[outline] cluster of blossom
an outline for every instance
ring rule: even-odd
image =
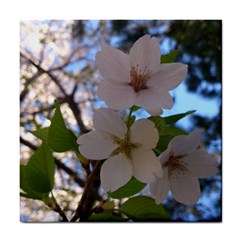
[[[128,55],[119,50],[106,45],[96,55],[96,64],[104,79],[98,88],[98,97],[105,101],[109,108],[101,108],[96,111],[93,118],[94,130],[78,137],[79,150],[82,155],[91,160],[105,160],[101,168],[100,175],[101,185],[104,190],[108,192],[114,191],[125,185],[133,176],[141,182],[150,184],[150,191],[157,203],[161,203],[167,196],[170,190],[178,202],[189,205],[196,203],[200,195],[200,188],[198,178],[211,176],[217,173],[217,164],[213,156],[199,148],[201,137],[201,131],[195,130],[188,135],[180,135],[175,137],[170,141],[167,149],[157,158],[153,150],[159,141],[159,133],[153,122],[148,119],[140,119],[131,124],[129,122],[131,112],[126,121],[117,110],[128,109],[135,105],[144,108],[149,114],[154,116],[162,114],[162,109],[172,109],[173,101],[169,91],[177,87],[184,79],[187,73],[187,65],[179,63],[160,64],[160,48],[156,38],[145,35],[135,42]]]

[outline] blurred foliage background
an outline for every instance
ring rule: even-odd
[[[55,98],[60,102],[64,118],[68,127],[78,135],[86,132],[92,128],[92,117],[95,109],[106,105],[96,97],[97,86],[102,79],[95,65],[95,53],[101,49],[101,45],[105,42],[127,53],[133,43],[144,34],[149,34],[158,38],[162,54],[166,54],[175,49],[179,51],[177,61],[188,64],[188,75],[183,84],[188,92],[204,100],[204,107],[209,108],[208,101],[216,100],[218,108],[211,111],[217,114],[202,115],[197,112],[186,122],[179,125],[184,129],[191,130],[195,128],[201,128],[205,130],[204,137],[204,145],[221,163],[222,139],[222,75],[222,44],[221,21],[215,20],[111,20],[104,21],[89,20],[55,21],[21,21],[20,26],[20,149],[21,164],[26,164],[33,151],[40,145],[40,141],[29,132],[51,125],[49,119],[53,114]],[[197,204],[193,206],[185,206],[177,203],[170,194],[163,204],[171,215],[171,221],[222,221],[222,208],[221,196],[222,177],[221,168],[218,175],[201,181],[202,196]],[[86,173],[80,164],[76,156],[71,151],[63,154],[54,153],[55,161],[57,166],[54,193],[67,215],[71,216],[76,208],[81,195],[86,177]],[[21,221],[57,221],[59,216],[43,205],[40,201],[21,198]],[[103,199],[103,193],[101,189],[95,193],[98,200]],[[176,104],[179,96],[173,94]],[[139,111],[139,117],[147,113]]]

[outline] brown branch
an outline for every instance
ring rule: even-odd
[[[61,92],[62,92],[65,97],[67,97],[68,96],[65,91],[64,89],[56,77],[47,70],[43,69],[39,64],[35,63],[32,59],[27,56],[22,52],[20,52],[21,57],[25,58],[27,61],[35,67],[36,67],[39,72],[42,73],[46,73],[53,81],[59,88]]]
[[[72,64],[75,64],[77,62],[85,59],[85,57],[79,57],[74,60],[71,59],[74,57],[75,52],[72,52],[65,62],[65,63],[62,64],[58,66],[54,67],[52,67],[49,71],[53,72],[54,71],[61,70],[66,67]]]
[[[51,198],[54,202],[54,204],[51,203],[47,204],[48,206],[49,207],[54,211],[58,213],[60,213],[58,214],[62,217],[62,221],[65,222],[69,222],[64,212],[59,205],[56,200],[52,192],[51,191],[52,198]]]
[[[77,177],[77,174],[72,170],[65,165],[59,160],[55,159],[55,163],[58,168],[64,171],[69,174],[80,187],[84,187],[85,183],[84,181]]]
[[[75,118],[80,129],[81,133],[85,133],[89,132],[89,129],[86,128],[82,120],[81,115],[81,111],[80,109],[74,100],[74,96],[72,95],[73,96],[68,96],[67,98],[67,102],[72,111]]]
[[[86,183],[83,194],[82,195],[81,199],[76,210],[75,214],[71,220],[71,222],[75,222],[80,218],[81,221],[81,216],[84,216],[84,219],[86,214],[82,212],[85,204],[86,204],[87,197],[89,193],[90,187],[91,187],[95,176],[99,170],[100,166],[102,165],[102,161],[96,161],[96,162],[92,171],[88,177]]]
[[[38,71],[35,75],[30,78],[25,84],[24,89],[21,93],[20,96],[20,101],[22,101],[28,93],[29,91],[29,90],[28,86],[34,82],[32,81],[34,81],[39,77],[42,75],[42,74],[43,73]]]
[[[24,139],[20,136],[20,143],[21,143],[27,146],[31,149],[35,151],[37,150],[37,147],[30,142],[28,142],[28,141]]]
[[[63,94],[66,100],[66,101],[71,109],[79,127],[81,133],[85,133],[89,131],[85,126],[82,120],[81,115],[81,111],[80,109],[74,100],[74,96],[68,95],[65,90],[60,83],[59,79],[48,70],[44,70],[40,65],[36,63],[29,57],[21,51],[21,53],[20,51],[21,57],[25,58],[28,62],[37,68],[40,73],[44,73],[47,74],[58,87]]]

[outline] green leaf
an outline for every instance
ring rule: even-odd
[[[158,130],[159,134],[161,134],[162,130],[163,132],[166,127],[166,124],[163,118],[159,116],[152,116],[148,118],[149,120],[153,121],[155,125]]]
[[[188,111],[184,113],[174,115],[166,117],[163,118],[165,122],[168,126],[168,124],[173,124],[177,122],[179,120],[189,115],[194,113],[196,110],[190,110],[192,111]]]
[[[20,165],[20,188],[26,193],[21,193],[21,196],[28,198],[36,199],[40,200],[45,199],[43,198],[47,196],[46,195],[39,193],[33,191],[29,185],[29,184],[26,178],[26,165]]]
[[[25,174],[26,174],[26,178],[25,178],[29,186],[34,192],[43,193],[47,193],[51,191],[54,185],[54,184],[55,162],[50,149],[47,144],[43,142],[43,143],[40,148],[39,147],[36,151],[31,157],[26,167]]]
[[[133,114],[128,121],[128,128],[131,127],[134,122],[136,118]]]
[[[122,205],[119,209],[119,211],[123,213],[127,216],[134,221],[159,221],[168,220],[169,218],[168,214],[165,209],[162,205],[157,205],[153,199],[149,197],[145,196],[139,196],[131,198]]]
[[[132,177],[130,181],[125,185],[117,190],[113,192],[109,192],[108,195],[113,198],[119,199],[131,196],[137,193],[143,189],[146,185],[146,183],[139,182],[135,177]]]
[[[48,138],[49,127],[44,128],[40,129],[39,129],[35,131],[32,131],[31,133],[38,138],[46,142],[47,142]]]
[[[158,129],[159,135],[159,140],[155,149],[154,150],[154,151],[157,156],[161,154],[161,152],[165,151],[167,149],[168,145],[172,138],[178,135],[186,135],[186,133],[182,130],[176,127],[168,126],[167,127],[165,118],[158,116],[152,116],[147,119],[149,119],[154,122],[157,129]],[[174,114],[173,116],[175,116]]]
[[[133,105],[131,109],[132,109],[132,112],[134,112],[140,109],[141,107],[134,105]]]
[[[172,63],[176,60],[178,53],[179,55],[179,50],[173,50],[173,51],[165,55],[162,55],[161,58],[161,63]]]
[[[167,127],[160,133],[159,140],[159,141],[156,148],[158,151],[162,152],[166,150],[170,141],[176,136],[181,135],[186,135],[186,132],[178,128],[174,127]]]
[[[114,208],[115,206],[114,201],[106,201],[102,206],[103,209],[106,210],[110,210]]]
[[[88,221],[95,222],[119,222],[126,221],[126,220],[122,218],[123,217],[117,215],[113,215],[112,211],[105,211],[101,213],[93,213],[88,219]]]
[[[60,109],[60,105],[56,100],[55,102],[56,110],[51,122],[48,135],[48,142],[50,146],[54,151],[59,152],[64,152],[69,150],[73,150],[78,151],[77,138],[74,134],[73,132],[66,128]]]

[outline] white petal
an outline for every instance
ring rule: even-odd
[[[151,74],[150,78],[147,83],[147,86],[160,89],[164,91],[168,91],[173,89],[177,87],[185,78],[187,73],[187,66],[186,64],[178,63],[172,63],[168,64],[160,64],[159,66],[155,67]]]
[[[115,49],[107,45],[103,45],[103,51],[101,51],[97,52],[96,57],[96,64],[100,72],[104,78],[109,79],[116,82],[117,83],[129,83],[130,81],[130,73],[129,56],[117,49]]]
[[[193,130],[189,135],[180,135],[175,137],[170,141],[169,146],[170,151],[172,151],[175,157],[176,156],[183,155],[187,154],[192,151],[193,151],[200,145],[201,137],[201,131],[196,129],[197,130]]]
[[[195,176],[199,178],[203,178],[215,175],[218,171],[218,168],[217,163],[213,155],[208,154],[206,151],[198,149],[198,150],[192,152],[184,158],[181,160],[186,163],[188,168],[194,175]]]
[[[77,141],[78,143],[79,145],[80,143],[79,150],[80,152],[83,156],[92,160],[99,160],[107,158],[117,147],[118,146],[110,141],[109,141],[98,134],[94,131],[89,132],[79,137]]]
[[[168,172],[168,170],[167,168],[163,168],[163,177],[161,178],[156,178],[155,181],[150,184],[150,191],[155,199],[156,203],[159,204],[167,197],[169,190]]]
[[[169,183],[170,181],[170,190],[173,194],[175,200],[186,205],[188,205],[195,204],[198,200],[200,196],[201,193],[198,179],[190,175],[186,174],[182,174],[179,172],[175,172],[170,178]]]
[[[164,165],[168,160],[169,158],[169,149],[166,149],[165,151],[161,153],[158,157],[158,159],[162,165],[163,167]]]
[[[102,165],[100,173],[101,185],[105,191],[109,192],[110,191],[114,191],[123,186],[131,179],[133,171],[131,161],[124,154],[120,153],[119,155],[113,156],[106,160]]]
[[[162,114],[163,112],[162,108],[159,108],[159,105],[158,108],[155,104],[155,106],[153,106],[146,108],[146,110],[150,115],[154,116],[158,116]]]
[[[137,148],[132,150],[133,173],[133,176],[137,178],[138,180],[142,182],[147,183],[153,182],[156,176],[158,177],[162,177],[162,168],[160,163],[152,150],[147,150],[137,149]]]
[[[156,95],[157,95],[162,108],[167,109],[171,109],[173,105],[173,100],[171,96],[168,92],[160,91],[159,91],[155,89],[154,91]]]
[[[141,107],[145,108],[151,115],[158,115],[162,113],[162,108],[170,109],[173,105],[173,101],[171,96],[170,96],[168,92],[161,92],[155,89],[146,89],[139,92],[138,93],[134,104]]]
[[[147,119],[141,119],[135,122],[134,122],[130,129],[130,142],[137,145],[139,147],[143,149],[151,149],[155,148],[159,139],[159,135],[158,131],[153,122]]]
[[[106,102],[106,103],[110,108],[115,109],[121,110],[129,108],[133,106],[134,104],[135,93],[133,88],[129,85],[115,85],[110,83],[106,81],[102,81],[104,82],[101,82],[98,88],[97,93],[98,97]]]
[[[121,115],[113,110],[105,108],[101,108],[97,110],[96,111],[93,118],[93,125],[97,132],[105,132],[109,134],[117,137],[121,139],[123,139],[127,131],[127,129],[126,125],[121,116]]]
[[[139,65],[139,69],[143,70],[146,67],[151,71],[155,66],[160,64],[160,50],[158,42],[156,38],[154,37],[151,38],[150,35],[144,35],[144,36],[138,39],[134,44],[130,50],[130,61],[131,65],[137,67],[135,66]]]

